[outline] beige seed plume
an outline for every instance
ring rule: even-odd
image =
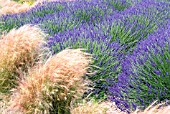
[[[14,29],[5,35],[1,36],[0,41],[0,92],[4,90],[5,88],[8,89],[12,88],[15,84],[18,77],[19,79],[19,74],[18,74],[20,70],[25,71],[27,71],[28,67],[30,67],[34,65],[36,61],[41,60],[45,49],[46,48],[42,49],[42,47],[45,43],[45,39],[46,35],[38,26],[26,25],[24,25],[18,29]]]
[[[13,112],[17,111],[25,113],[36,113],[40,114],[44,113],[44,111],[48,114],[51,108],[51,104],[54,99],[51,98],[54,94],[56,97],[55,101],[60,102],[66,101],[65,102],[71,97],[72,101],[75,97],[77,97],[83,93],[85,89],[82,76],[84,76],[87,72],[88,66],[91,62],[91,55],[84,52],[80,49],[66,49],[48,59],[46,63],[45,64],[41,64],[37,66],[30,70],[28,75],[25,79],[21,80],[19,85],[17,89],[14,92],[12,97],[11,98],[10,105],[11,105],[8,109],[8,111]],[[70,104],[70,100],[68,103]]]
[[[8,0],[0,0],[0,15],[11,14],[13,14],[27,11],[31,8],[28,4],[24,3],[25,4],[20,4],[14,1]]]

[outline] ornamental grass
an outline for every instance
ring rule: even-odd
[[[91,61],[91,55],[85,53],[80,49],[67,49],[59,53],[48,59],[46,63],[43,66],[42,64],[38,65],[30,70],[27,77],[24,78],[26,79],[20,80],[19,86],[14,90],[12,97],[11,95],[10,105],[7,110],[8,113],[21,112],[19,113],[28,114],[49,114],[53,113],[58,114],[62,114],[69,113],[69,108],[72,101],[76,98],[83,93],[86,88],[84,84],[84,80],[82,77],[87,73],[88,67]]]
[[[14,29],[5,35],[2,35],[0,39],[0,93],[8,93],[10,89],[11,89],[17,85],[17,82],[18,78],[22,78],[23,76],[23,72],[26,72],[28,68],[34,66],[34,65],[37,61],[42,60],[45,53],[43,52],[46,52],[47,48],[42,48],[45,44],[45,40],[46,34],[37,27],[39,26],[25,25],[24,26],[19,28],[20,29]]]
[[[107,101],[101,102],[96,102],[91,100],[91,101],[86,102],[86,101],[80,104],[79,104],[75,107],[71,109],[71,114],[125,114],[125,112],[122,112],[118,109],[117,109],[115,104],[111,102]]]
[[[163,103],[155,105],[156,101],[154,102],[148,107],[143,111],[139,110],[137,110],[131,114],[169,114],[170,110],[170,105],[166,106],[162,106],[166,103]]]
[[[107,101],[103,102],[98,102],[91,101],[87,102],[83,102],[85,103],[77,104],[79,105],[71,109],[71,114],[128,114],[124,112],[122,112],[118,109],[117,108],[115,104],[111,102]],[[154,102],[148,107],[143,111],[141,110],[135,110],[137,111],[130,113],[133,114],[168,114],[170,111],[170,106],[163,106],[165,103],[155,105],[156,101]]]
[[[0,8],[1,6],[0,11],[0,15],[10,14],[21,13],[19,12],[24,12],[30,9],[30,6],[28,4],[24,3],[25,4],[20,4],[14,1],[8,0],[1,0],[0,3]]]

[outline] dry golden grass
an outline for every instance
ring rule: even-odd
[[[80,104],[76,107],[71,109],[71,114],[127,114],[123,112],[122,112],[118,109],[116,108],[115,104],[108,101],[97,103],[93,101],[89,101],[91,102],[87,102]]]
[[[152,103],[148,108],[147,107],[144,111],[138,110],[137,110],[131,114],[170,114],[170,105],[168,106],[161,106],[164,104],[158,104],[154,106],[154,104],[157,102]]]
[[[87,102],[89,103],[82,104],[77,107],[72,109],[71,112],[71,114],[106,114],[106,112],[107,108],[104,108],[103,105],[101,105],[97,103]]]
[[[0,0],[0,15],[11,14],[17,13],[24,12],[30,9],[31,8],[28,4],[24,3],[25,4],[20,4],[14,1],[8,0]]]
[[[91,55],[88,54],[83,52],[79,49],[67,49],[50,58],[47,61],[44,65],[41,64],[35,67],[29,71],[28,75],[29,76],[24,79],[20,81],[19,85],[12,95],[9,108],[7,109],[8,113],[13,113],[17,111],[21,112],[25,114],[29,113],[34,114],[34,113],[41,114],[45,114],[43,113],[49,114],[52,107],[52,103],[54,100],[58,103],[62,103],[68,101],[67,107],[68,106],[69,107],[71,101],[69,101],[71,96],[71,100],[72,100],[79,95],[80,95],[84,92],[85,86],[84,88],[83,80],[82,76],[83,76],[87,73],[88,65],[90,64],[91,60]]]
[[[0,113],[2,113],[3,112],[6,107],[7,109],[7,100],[3,100],[5,99],[9,99],[6,97],[10,97],[5,95],[1,93],[0,94]]]
[[[68,1],[66,2],[73,1],[77,1],[75,0],[34,0],[37,2],[47,2],[56,1],[63,2]],[[28,1],[30,0],[25,0]]]
[[[126,114],[125,112],[121,112],[120,110],[116,108],[115,104],[108,101],[99,103],[96,103],[92,101],[93,102],[89,101],[91,102],[86,102],[78,105],[78,106],[71,109],[71,114]],[[130,113],[133,114],[170,114],[170,106],[162,106],[162,104],[157,104],[159,105],[154,106],[154,103],[152,104],[147,108],[143,111],[139,110],[135,110],[137,111]],[[160,107],[161,106],[163,107]]]
[[[21,0],[19,1],[24,3],[22,4],[21,4],[17,2],[10,0],[0,0],[0,15],[11,14],[19,13],[24,12],[29,10],[33,7],[34,7],[38,4],[42,2],[46,2],[57,1],[61,1],[59,2],[65,1],[69,2],[70,1],[76,1],[74,0]]]
[[[14,29],[5,35],[1,36],[0,41],[0,88],[0,92],[5,92],[9,90],[13,87],[15,86],[16,82],[17,79],[22,75],[20,71],[27,71],[28,67],[32,67],[35,63],[37,61],[44,58],[42,58],[45,49],[46,48],[42,49],[42,46],[45,45],[45,39],[46,35],[38,26],[24,25],[18,29]]]

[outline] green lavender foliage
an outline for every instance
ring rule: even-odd
[[[113,41],[117,41],[121,44],[123,45],[127,45],[125,50],[127,51],[134,48],[137,42],[138,42],[143,39],[144,39],[150,34],[154,32],[157,28],[157,27],[156,23],[152,21],[146,17],[145,17],[141,15],[133,15],[128,17],[122,21],[114,22],[112,25],[110,32],[112,36],[112,38],[111,42]]]

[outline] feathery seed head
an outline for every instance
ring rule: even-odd
[[[88,65],[91,63],[91,55],[85,53],[80,49],[67,49],[63,51],[62,51],[56,55],[55,55],[47,60],[47,61],[44,65],[40,64],[40,65],[35,67],[31,70],[30,70],[28,74],[29,76],[24,79],[20,81],[19,85],[16,90],[15,90],[10,102],[11,106],[9,109],[10,110],[14,111],[19,110],[20,112],[29,113],[50,113],[50,109],[51,110],[54,108],[55,104],[59,104],[58,107],[58,111],[62,109],[59,108],[63,107],[63,109],[67,109],[74,98],[77,97],[83,93],[85,88],[83,83],[83,79],[82,76],[84,76],[87,72]]]

